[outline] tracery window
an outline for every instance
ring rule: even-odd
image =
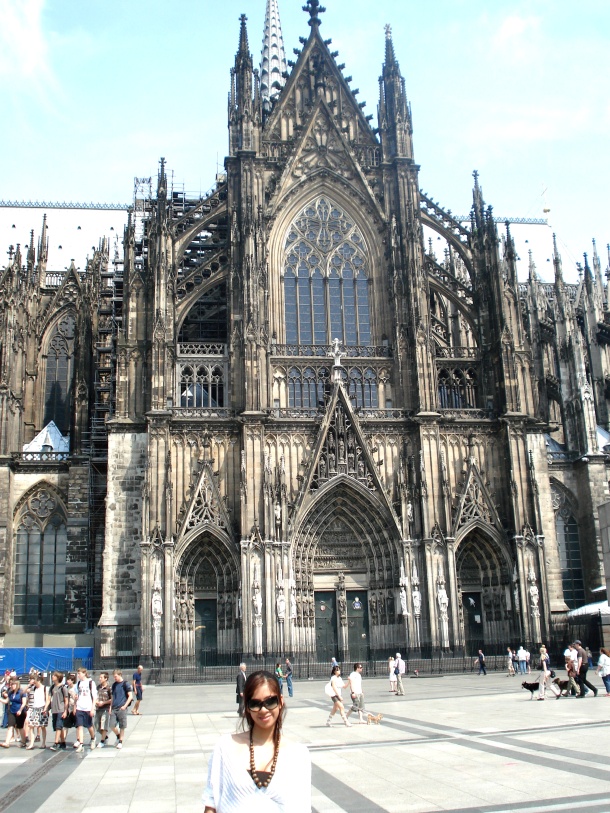
[[[438,397],[439,407],[447,409],[455,408],[462,409],[471,409],[477,407],[477,372],[471,368],[462,369],[458,368],[451,369],[441,368],[438,373]]]
[[[319,368],[308,367],[304,369],[293,367],[288,370],[288,388],[289,406],[297,408],[314,409],[324,404],[326,395],[330,390],[330,373],[327,367]]]
[[[227,287],[225,281],[202,295],[189,311],[179,330],[178,343],[227,343],[228,324],[227,317]]]
[[[36,626],[62,624],[66,621],[65,615],[67,534],[65,518],[62,509],[53,493],[46,489],[41,489],[31,496],[22,510],[16,525],[14,609],[14,624]]]
[[[70,426],[72,385],[74,372],[74,356],[75,322],[74,314],[66,314],[53,329],[47,349],[45,369],[44,414],[43,425],[45,426],[53,420],[63,435],[69,434]]]
[[[579,527],[565,494],[553,485],[551,489],[553,506],[556,512],[555,517],[555,524],[559,553],[564,599],[571,610],[586,603],[585,594],[579,531]]]
[[[223,366],[216,364],[194,363],[179,365],[180,406],[184,408],[202,408],[225,407],[225,375]]]
[[[370,269],[366,246],[361,232],[350,217],[325,197],[320,197],[301,211],[290,227],[285,244],[284,288],[286,343],[294,345],[319,345],[330,344],[334,338],[339,338],[346,346],[370,345],[369,284]]]

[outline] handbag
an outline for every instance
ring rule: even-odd
[[[324,690],[325,694],[330,698],[332,698],[336,693],[333,687],[331,682],[330,681],[325,685]]]

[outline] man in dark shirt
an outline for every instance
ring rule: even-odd
[[[292,665],[288,657],[285,661],[285,666],[284,673],[286,681],[289,697],[293,697],[293,670]]]
[[[593,692],[596,698],[598,691],[587,679],[588,666],[588,656],[582,645],[581,641],[577,640],[573,643],[578,656],[577,664],[578,674],[577,678],[580,688],[579,698],[585,698],[586,687]]]
[[[113,672],[114,682],[111,688],[112,701],[110,721],[110,726],[117,739],[115,745],[116,749],[122,749],[124,734],[127,724],[127,709],[133,698],[133,693],[130,684],[123,680],[122,671],[118,669]]]
[[[107,746],[109,722],[112,701],[111,688],[108,682],[108,672],[100,672],[100,682],[97,687],[97,696],[95,716],[94,727],[100,734],[100,741],[96,747],[103,748]]]
[[[143,695],[142,678],[143,666],[139,665],[133,674],[132,683],[132,687],[136,701],[132,713],[134,715],[140,715],[139,707],[142,700]]]
[[[236,681],[236,701],[238,704],[238,715],[243,718],[244,712],[244,692],[246,680],[246,664],[241,662]]]

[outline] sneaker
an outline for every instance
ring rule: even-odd
[[[99,749],[107,747],[106,746],[106,742],[105,740],[101,740],[97,745],[98,750]]]
[[[118,741],[115,747],[120,750],[123,747],[123,743],[120,741]]]
[[[90,743],[90,750],[95,750],[96,747],[96,743],[94,739],[92,739]]]
[[[83,749],[83,745],[81,742],[77,742],[74,746],[76,752],[81,752]]]
[[[53,744],[50,748],[51,751],[56,751],[60,750],[61,747],[60,744],[55,743],[57,744]]]
[[[329,720],[326,721],[326,726],[329,727],[331,727],[331,721]]]
[[[60,749],[62,750],[66,750],[67,748],[67,744],[64,742],[63,741],[60,745]]]

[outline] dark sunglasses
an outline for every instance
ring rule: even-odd
[[[279,696],[273,695],[261,700],[251,698],[247,702],[247,706],[250,711],[258,712],[262,710],[263,707],[269,711],[275,710],[279,704]]]

